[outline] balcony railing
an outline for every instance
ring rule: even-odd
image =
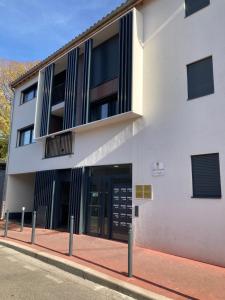
[[[70,132],[66,133],[64,133],[60,135],[58,135],[54,137],[50,137],[46,139],[45,150],[45,158],[48,158],[60,156],[72,154],[72,133]]]

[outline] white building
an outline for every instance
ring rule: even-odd
[[[127,223],[133,222],[136,244],[153,249],[210,263],[225,266],[225,133],[225,34],[225,1],[221,0],[136,0],[130,0],[19,78],[12,85],[15,89],[15,99],[13,107],[12,129],[8,167],[8,180],[5,206],[16,218],[24,205],[27,212],[37,211],[39,225],[49,228],[67,227],[70,214],[75,216],[75,232],[83,233],[112,239],[127,240]]]

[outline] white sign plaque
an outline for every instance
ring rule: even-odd
[[[153,162],[152,169],[152,176],[161,176],[165,175],[165,168],[163,163],[161,162],[155,162],[154,164]]]

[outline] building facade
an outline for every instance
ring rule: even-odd
[[[75,216],[74,231],[104,238],[127,241],[127,225],[132,222],[135,233],[135,243],[145,247],[218,265],[225,266],[225,203],[223,178],[225,174],[225,141],[223,137],[225,102],[225,61],[224,57],[225,39],[223,32],[224,24],[225,1],[216,0],[146,0],[127,2],[14,82],[15,94],[13,110],[6,199],[6,209],[15,214],[20,212],[23,205],[28,213],[36,209],[38,225],[48,228],[67,228],[70,214]]]

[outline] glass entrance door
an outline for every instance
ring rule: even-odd
[[[109,186],[109,181],[107,178],[97,177],[92,177],[89,179],[88,198],[88,213],[87,232],[92,235],[105,237],[108,238],[109,236],[109,216],[110,204],[111,202],[109,196],[110,187]]]
[[[111,238],[116,240],[127,241],[128,233],[128,224],[132,223],[132,180],[131,165],[121,165],[119,166],[113,166],[91,167],[89,169],[87,194],[86,219],[86,233],[92,235],[107,238]]]

